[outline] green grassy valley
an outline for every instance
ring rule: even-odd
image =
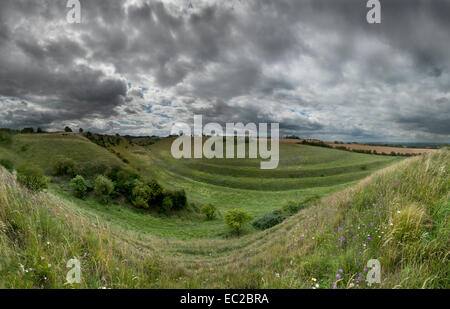
[[[368,155],[304,145],[280,143],[280,163],[278,168],[273,170],[260,170],[259,165],[260,159],[174,159],[170,153],[171,138],[163,139],[151,145],[141,146],[123,139],[118,145],[108,145],[109,150],[90,141],[82,135],[15,135],[10,146],[0,148],[0,158],[6,158],[13,161],[16,167],[25,162],[30,162],[43,168],[47,174],[51,174],[52,165],[59,156],[64,156],[82,164],[100,165],[105,167],[126,166],[148,179],[155,178],[165,187],[173,189],[184,189],[190,202],[200,207],[205,204],[214,204],[218,209],[218,216],[213,220],[205,220],[202,215],[195,213],[184,213],[168,216],[155,213],[149,214],[116,201],[114,206],[105,207],[92,198],[85,201],[72,197],[67,181],[54,180],[50,185],[50,191],[63,198],[68,199],[104,218],[117,224],[164,238],[193,239],[198,238],[223,238],[229,234],[222,215],[228,210],[235,208],[246,208],[255,218],[280,208],[287,201],[293,200],[301,202],[318,199],[351,185],[375,171],[401,160],[399,157]],[[249,224],[245,229],[246,234],[256,232]]]
[[[0,160],[10,162],[14,168],[0,170],[0,287],[5,288],[313,288],[368,288],[365,278],[367,260],[375,258],[381,261],[383,282],[371,287],[396,288],[448,288],[449,185],[450,154],[447,148],[419,157],[404,159],[397,157],[370,155],[305,145],[280,143],[280,168],[273,170],[259,170],[259,159],[246,160],[208,159],[174,160],[170,154],[170,138],[139,144],[125,138],[116,137],[116,141],[101,146],[80,134],[16,134],[6,143],[0,143]],[[69,177],[52,175],[53,165],[60,155],[71,159],[85,169],[96,170],[102,166],[106,175],[111,168],[128,169],[148,181],[155,179],[167,190],[185,190],[188,202],[187,209],[164,212],[136,207],[120,195],[103,204],[90,192],[84,200],[73,196]],[[224,221],[224,215],[229,209],[240,208],[247,210],[255,219],[281,209],[285,203],[292,200],[303,206],[279,223],[262,231],[247,223],[239,236],[231,233]],[[34,194],[17,182],[15,169],[23,163],[31,163],[42,168],[51,180],[47,190]],[[82,261],[82,283],[65,285],[66,262],[75,256]],[[199,209],[208,203],[217,206],[218,216],[208,221]]]

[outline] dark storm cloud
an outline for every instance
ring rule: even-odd
[[[171,120],[190,120],[194,113],[203,114],[205,121],[228,122],[279,122],[284,133],[331,138],[381,140],[412,140],[418,136],[440,141],[449,139],[450,31],[450,1],[402,0],[382,1],[382,24],[369,26],[365,18],[368,11],[365,0],[250,0],[234,1],[232,5],[219,1],[192,1],[194,9],[187,9],[185,1],[129,1],[107,0],[82,1],[82,24],[66,24],[66,1],[45,1],[5,0],[0,3],[0,96],[26,101],[27,106],[1,102],[0,123],[17,126],[27,125],[58,126],[65,121],[89,124],[99,131],[120,130],[141,134],[170,132]],[[119,122],[128,123],[126,128],[120,126]]]

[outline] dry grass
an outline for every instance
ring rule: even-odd
[[[374,287],[395,288],[448,288],[449,216],[449,184],[450,156],[448,150],[442,150],[426,156],[411,158],[376,173],[352,187],[323,199],[320,203],[302,211],[273,228],[239,238],[186,241],[161,239],[153,236],[105,224],[87,211],[77,209],[75,205],[45,193],[33,196],[16,185],[12,175],[1,170],[0,193],[0,251],[0,287],[32,287],[55,288],[64,287],[66,261],[76,255],[83,263],[83,283],[73,287],[155,288],[312,288],[314,277],[320,288],[367,288],[364,267],[368,259],[376,258],[380,260],[382,269],[382,283]],[[19,264],[36,271],[36,275],[23,272]],[[51,270],[46,268],[47,263],[52,264]]]

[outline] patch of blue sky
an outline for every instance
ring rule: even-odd
[[[310,113],[306,110],[299,110],[291,109],[289,110],[293,113],[297,113],[309,119],[310,117]]]
[[[152,113],[152,105],[150,104],[141,104],[141,107],[145,109],[148,113]]]
[[[172,117],[166,114],[162,113],[155,113],[154,115],[169,119],[172,119]]]

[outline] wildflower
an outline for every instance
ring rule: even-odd
[[[340,274],[336,274],[336,278],[339,278],[337,279],[341,278]]]
[[[318,288],[319,288],[319,284],[315,284],[315,287]]]
[[[317,279],[313,277],[311,280],[315,282],[317,281]]]
[[[340,274],[341,273],[344,271],[341,269],[338,270]]]

